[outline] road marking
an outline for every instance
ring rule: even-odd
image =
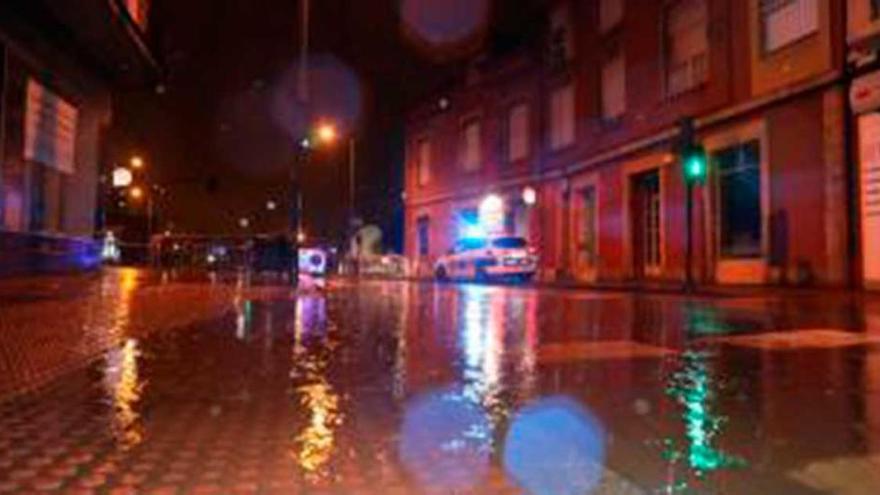
[[[837,348],[855,346],[875,345],[880,344],[880,335],[874,334],[859,333],[833,329],[809,329],[805,330],[778,331],[760,334],[701,338],[699,342],[712,343],[720,343],[736,346],[770,350],[779,350],[809,348]]]
[[[811,463],[798,470],[789,471],[786,476],[809,487],[823,492],[848,495],[876,493],[880,484],[880,456],[876,455],[869,457],[840,457]]]
[[[624,359],[651,358],[659,358],[674,354],[677,352],[667,348],[648,345],[632,341],[590,341],[588,342],[570,342],[546,344],[542,345],[538,348],[538,361],[544,363],[559,363],[563,362]]]

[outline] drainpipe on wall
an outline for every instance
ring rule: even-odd
[[[846,205],[846,214],[848,221],[846,238],[847,262],[845,269],[847,280],[844,284],[851,290],[857,290],[859,286],[858,268],[859,264],[857,259],[859,252],[858,245],[860,241],[860,224],[858,204],[859,200],[856,159],[854,151],[857,142],[854,130],[854,121],[855,117],[850,96],[853,78],[853,71],[848,59],[849,54],[848,31],[848,20],[849,14],[848,1],[841,0],[842,7],[840,32],[843,40],[842,47],[842,80],[844,104],[843,109],[843,139],[844,145],[843,156],[845,169]]]

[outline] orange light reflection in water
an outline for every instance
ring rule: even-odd
[[[344,419],[340,411],[340,397],[326,377],[330,354],[325,346],[317,345],[313,347],[305,345],[302,338],[314,329],[306,327],[326,321],[326,314],[317,314],[326,311],[326,303],[318,298],[299,298],[296,303],[295,320],[295,337],[293,353],[294,369],[292,375],[299,384],[296,389],[300,404],[308,412],[308,420],[304,427],[296,436],[291,454],[295,462],[304,472],[308,481],[317,483],[329,477],[328,464],[332,458],[336,443],[336,429],[342,424]]]
[[[137,340],[131,338],[125,339],[125,335],[129,332],[131,323],[131,309],[133,296],[138,285],[136,269],[121,269],[115,287],[104,288],[112,290],[109,295],[115,299],[113,319],[109,332],[111,338],[117,341],[125,340],[121,346],[107,353],[104,374],[104,384],[112,410],[112,432],[117,441],[123,449],[129,449],[141,443],[144,437],[144,431],[137,405],[141,398],[144,384],[139,375],[137,360],[140,354]]]

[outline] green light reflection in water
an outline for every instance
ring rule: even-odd
[[[668,493],[688,491],[688,480],[695,478],[699,480],[705,479],[709,473],[721,470],[746,467],[746,462],[740,458],[723,452],[715,447],[714,443],[727,421],[727,417],[719,415],[712,407],[717,397],[715,391],[721,386],[715,379],[708,363],[709,354],[705,352],[687,351],[680,358],[681,362],[679,368],[671,375],[666,393],[682,407],[681,417],[685,426],[683,442],[668,438],[663,441],[665,459],[676,465],[685,460],[689,469],[683,477],[679,476],[672,480],[664,491]]]

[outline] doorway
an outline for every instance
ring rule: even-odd
[[[631,233],[634,275],[637,280],[659,275],[662,261],[661,240],[661,201],[660,172],[659,167],[631,176]]]

